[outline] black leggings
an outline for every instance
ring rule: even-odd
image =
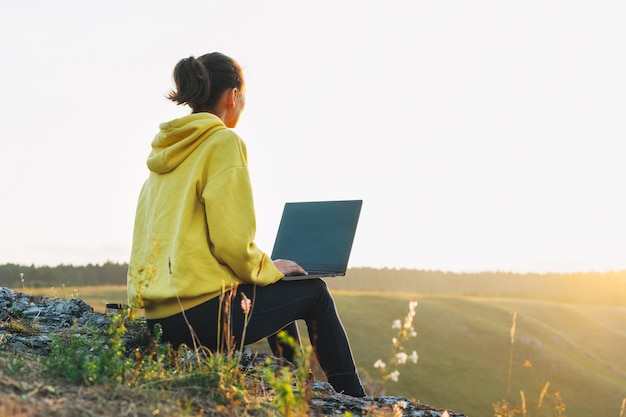
[[[244,345],[254,343],[264,338],[272,336],[285,328],[291,336],[298,337],[294,321],[301,319],[306,322],[310,340],[318,360],[329,382],[336,391],[361,398],[365,394],[358,376],[347,337],[339,318],[332,298],[324,281],[316,279],[293,281],[282,281],[263,287],[246,284],[239,285],[226,313],[222,302],[222,319],[229,315],[231,322],[231,333],[234,338],[234,346],[239,347],[244,330],[245,315],[241,305],[243,294],[252,301],[252,308],[245,331]],[[213,351],[218,349],[218,314],[220,307],[220,301],[218,297],[186,311],[185,315],[195,333],[198,343]],[[163,330],[162,340],[176,346],[183,344],[194,346],[191,334],[182,313],[166,318],[146,321],[151,332],[158,322]],[[276,340],[272,337],[270,344],[276,353]],[[284,357],[288,358],[294,353],[285,352]]]

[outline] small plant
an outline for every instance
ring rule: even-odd
[[[8,312],[9,316],[13,319],[20,319],[23,317],[23,313],[20,309],[15,307],[11,307]]]
[[[187,325],[193,341],[193,349],[189,350],[186,356],[194,359],[197,365],[203,367],[204,371],[217,386],[216,392],[228,399],[238,398],[242,397],[242,391],[244,384],[244,379],[239,366],[247,327],[252,306],[252,302],[242,292],[242,301],[240,306],[244,313],[244,327],[239,351],[234,341],[234,337],[232,334],[231,313],[238,288],[236,283],[227,292],[223,283],[220,298],[220,305],[218,319],[218,339],[216,343],[218,350],[213,352],[201,346],[195,331],[187,319],[182,303],[177,296],[183,317]],[[172,284],[176,289],[176,284],[173,276],[171,259],[168,259],[169,274]]]
[[[514,405],[510,404],[508,400],[503,400],[498,403],[492,404],[494,412],[494,417],[512,417],[520,415],[524,417],[534,416],[541,417],[541,411],[545,401],[547,402],[553,417],[566,417],[565,413],[566,405],[563,400],[559,391],[555,391],[552,395],[549,391],[550,382],[541,383],[534,373],[533,378],[540,391],[538,397],[535,407],[529,407],[524,390],[520,390],[520,404]],[[527,360],[523,366],[530,369],[533,365]]]
[[[88,384],[97,384],[115,381],[123,382],[125,371],[131,367],[123,345],[122,337],[126,330],[124,323],[124,314],[111,315],[111,324],[107,332],[91,329],[89,337],[77,334],[69,334],[69,341],[59,336],[53,338],[49,355],[44,362],[44,366],[52,373],[69,379],[74,382],[82,382]]]
[[[129,297],[132,307],[139,309],[144,308],[144,301],[143,296],[146,291],[152,284],[156,276],[157,270],[154,266],[159,255],[159,251],[160,249],[158,241],[154,240],[152,243],[152,249],[146,259],[146,266],[144,265],[130,264],[128,269],[129,283]],[[170,274],[171,272],[171,263],[170,265]]]
[[[17,357],[13,357],[6,363],[5,372],[9,375],[17,375],[21,374],[26,365],[26,361],[22,358]]]
[[[283,345],[290,346],[295,352],[295,370],[288,367],[282,367],[279,372],[275,372],[271,366],[271,361],[268,357],[264,371],[264,376],[266,381],[276,394],[273,404],[280,416],[285,417],[299,417],[309,414],[308,400],[310,400],[311,395],[311,391],[305,382],[309,379],[310,372],[307,362],[312,352],[312,348],[308,345],[306,348],[301,346],[290,336],[285,331],[280,331],[278,337]]]
[[[398,369],[401,365],[405,365],[409,360],[415,364],[418,362],[418,354],[414,350],[410,355],[405,352],[403,344],[410,339],[417,336],[413,326],[413,321],[416,314],[415,310],[418,304],[417,300],[409,302],[409,310],[403,321],[399,320],[395,320],[392,324],[392,329],[397,330],[396,334],[392,339],[392,352],[387,364],[379,359],[372,365],[380,371],[383,381],[390,380],[394,382],[398,382],[400,373]]]
[[[509,401],[511,386],[511,380],[513,361],[513,351],[515,339],[517,312],[513,313],[512,325],[510,331],[510,349],[508,373],[507,384],[507,399],[491,405],[494,411],[494,417],[514,417],[520,415],[524,417],[535,416],[540,417],[541,411],[544,402],[548,403],[553,417],[566,417],[565,412],[566,406],[561,397],[560,392],[557,391],[552,394],[549,393],[550,382],[542,383],[533,372],[532,376],[536,384],[540,391],[536,407],[534,407],[535,414],[530,413],[526,397],[524,390],[520,390],[520,404],[512,405]],[[523,366],[531,370],[532,366],[530,361],[526,360]]]
[[[78,298],[79,294],[77,289],[70,290],[63,284],[60,288],[52,287],[50,289],[50,295],[54,298],[65,299],[69,299]]]
[[[0,321],[0,328],[1,328],[8,332],[29,336],[38,335],[41,331],[42,327],[38,322],[33,320],[24,318],[23,312],[19,308],[13,307],[7,311],[8,315],[3,321]]]
[[[36,322],[24,320],[10,320],[3,323],[2,327],[5,331],[9,332],[23,335],[28,336],[32,336],[40,334],[41,330],[41,325]]]

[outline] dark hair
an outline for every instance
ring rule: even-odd
[[[181,59],[174,68],[173,77],[176,89],[169,92],[167,98],[179,104],[188,104],[194,113],[213,109],[225,91],[231,88],[243,89],[243,75],[241,67],[235,60],[219,52],[214,52],[196,58],[192,57]]]

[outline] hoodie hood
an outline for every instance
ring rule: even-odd
[[[224,123],[215,115],[208,113],[196,113],[163,123],[159,126],[160,130],[152,142],[152,150],[147,160],[147,165],[150,171],[161,174],[170,172],[183,162],[190,154],[210,136],[214,133],[220,130],[226,129]]]

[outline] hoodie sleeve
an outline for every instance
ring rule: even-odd
[[[231,136],[224,146],[220,146],[221,160],[226,160],[226,153],[230,153],[232,157],[232,164],[208,179],[202,192],[202,198],[204,203],[211,249],[214,255],[219,262],[228,266],[242,282],[265,285],[278,281],[283,275],[275,266],[269,256],[259,249],[254,242],[256,230],[256,221],[251,184],[246,161],[245,147],[238,137]]]

